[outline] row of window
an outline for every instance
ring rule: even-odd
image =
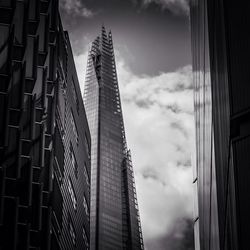
[[[72,182],[69,176],[68,181],[68,191],[69,191],[72,202],[74,209],[75,211],[77,208],[77,202],[75,192],[73,188]]]
[[[75,155],[74,153],[72,144],[70,142],[70,157],[74,172],[76,178],[78,178],[78,166]]]
[[[77,180],[78,177],[78,166],[76,158],[74,153],[72,144],[70,142],[70,157],[71,163],[73,167],[74,173]],[[86,163],[84,163],[84,167],[83,169],[86,182],[88,186],[90,185],[89,176],[87,172],[87,167]]]
[[[76,232],[74,227],[73,224],[72,220],[69,214],[68,215],[68,227],[71,238],[74,245],[76,246]],[[82,235],[85,245],[87,248],[87,250],[89,249],[89,243],[88,238],[85,227],[83,225],[82,230],[83,228],[82,233]]]
[[[75,139],[77,146],[79,142],[79,136],[75,120],[73,114],[72,110],[71,109],[70,115],[70,119],[72,127],[73,132]],[[90,143],[88,141],[86,133],[85,134],[84,142],[85,144],[85,149],[86,147],[88,157],[90,158],[91,149],[90,148]]]
[[[76,212],[77,206],[77,201],[76,194],[74,190],[71,178],[69,176],[68,181],[68,191],[69,191],[73,206],[73,207]],[[83,195],[83,204],[85,211],[85,213],[88,217],[89,215],[89,209],[85,195]]]
[[[73,132],[75,139],[77,146],[79,142],[79,137],[75,121],[73,115],[72,111],[71,109],[70,115],[70,119],[73,131]]]
[[[74,79],[72,78],[71,88],[74,101],[76,105],[76,108],[79,115],[79,101],[77,95],[77,93],[75,87]]]

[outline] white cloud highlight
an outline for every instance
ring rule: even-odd
[[[161,5],[163,9],[167,9],[171,11],[173,13],[178,15],[183,14],[187,15],[189,12],[189,5],[188,0],[143,0],[143,2],[144,6],[148,6],[149,4],[154,2],[155,3]]]
[[[173,231],[180,233],[183,229],[178,221],[183,218],[192,218],[193,202],[191,155],[194,151],[194,132],[193,109],[193,98],[191,65],[169,73],[162,73],[156,76],[135,76],[126,65],[117,52],[117,68],[125,126],[127,134],[128,144],[131,148],[135,174],[138,198],[141,217],[143,234],[146,247],[153,244],[148,244],[162,236],[173,235]]]
[[[77,16],[81,16],[87,18],[92,18],[94,15],[94,13],[89,9],[84,6],[81,0],[60,0],[60,7],[64,9],[67,13],[67,14]]]

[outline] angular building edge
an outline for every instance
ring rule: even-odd
[[[250,143],[250,73],[249,69],[250,45],[250,36],[245,27],[250,27],[249,6],[230,0],[225,1],[221,0],[191,0],[191,27],[195,107],[196,129],[198,199],[197,230],[197,249],[206,250],[219,249],[223,250],[234,249],[247,249],[249,244],[250,221],[249,217],[250,203],[248,196],[250,185],[249,159]]]
[[[0,127],[0,225],[1,238],[0,249],[47,249],[89,249],[90,166],[90,152],[91,140],[71,49],[68,36],[63,30],[58,10],[58,1],[54,0],[46,1],[0,1],[0,31],[1,35],[0,48],[0,78],[1,82],[0,91],[0,112],[1,116]]]

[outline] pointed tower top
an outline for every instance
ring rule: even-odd
[[[106,29],[104,24],[102,24],[102,32],[105,32],[106,34]]]
[[[107,34],[106,29],[104,25],[105,24],[102,24],[101,35],[103,37],[107,37]]]

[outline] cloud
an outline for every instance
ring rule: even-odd
[[[185,114],[193,115],[193,101],[192,78],[192,69],[190,65],[184,67],[175,71],[176,72],[161,73],[156,76],[139,76],[133,75],[129,69],[124,63],[123,61],[119,60],[117,65],[119,69],[118,73],[118,77],[122,83],[120,85],[122,97],[125,102],[134,102],[138,106],[142,108],[151,108],[154,106],[159,106],[162,110],[171,115],[180,114],[184,113]]]
[[[163,10],[167,9],[173,13],[177,15],[181,15],[183,14],[188,15],[189,11],[189,5],[188,0],[142,0],[143,5],[146,7],[150,4],[153,3],[157,4],[161,6]]]
[[[159,237],[155,240],[149,241],[148,246],[149,249],[166,250],[193,250],[194,248],[194,240],[193,225],[193,221],[189,219],[185,218],[181,218],[181,219],[176,220],[175,225],[169,234],[161,237]]]
[[[127,140],[132,152],[139,205],[145,245],[147,250],[160,249],[178,250],[185,249],[192,249],[192,238],[193,232],[192,223],[188,223],[192,217],[193,205],[193,198],[191,156],[194,152],[194,131],[193,108],[192,69],[190,64],[173,72],[163,72],[153,76],[144,75],[140,76],[133,74],[122,58],[118,51],[116,51],[116,60],[118,76]],[[179,243],[174,243],[177,239]],[[167,248],[168,243],[171,247]]]
[[[79,16],[87,18],[91,18],[95,15],[94,14],[90,9],[86,8],[83,4],[81,0],[61,0],[60,3],[60,7],[66,11],[68,15]]]
[[[185,250],[192,250],[192,240],[193,230],[191,221],[193,208],[193,197],[191,157],[194,151],[194,132],[193,109],[192,70],[190,65],[184,67],[168,73],[162,72],[155,76],[139,75],[135,75],[126,64],[119,51],[115,51],[118,76],[124,120],[128,144],[132,152],[132,160],[134,165],[135,177],[145,248],[148,250],[158,249],[159,250]],[[83,91],[83,82],[85,77],[87,57],[87,50],[82,54],[76,54],[75,59],[79,80]]]

